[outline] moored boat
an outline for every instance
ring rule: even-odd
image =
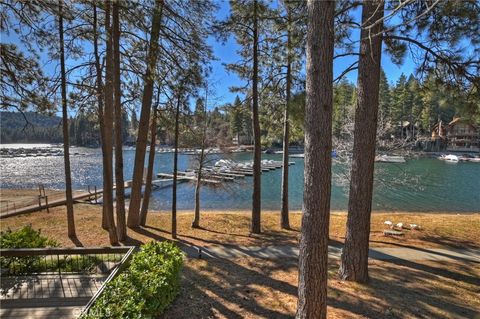
[[[457,155],[449,154],[447,155],[441,155],[443,156],[439,157],[439,159],[449,162],[457,162],[459,161],[459,157]]]
[[[396,156],[384,155],[383,155],[376,156],[375,161],[375,162],[390,163],[405,163],[406,161],[404,157],[402,156]]]

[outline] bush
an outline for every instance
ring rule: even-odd
[[[0,232],[0,248],[4,249],[11,248],[36,248],[55,247],[59,244],[53,240],[41,235],[41,231],[34,230],[30,224],[14,232],[9,229],[5,231]]]
[[[108,284],[93,306],[82,318],[151,318],[160,314],[172,303],[179,291],[180,270],[183,263],[183,254],[177,246],[170,242],[151,242],[142,246],[139,252],[135,253],[128,268]]]
[[[0,232],[0,249],[23,248],[37,248],[54,247],[59,246],[57,242],[41,235],[41,230],[35,230],[29,225],[15,231],[11,231],[10,229]],[[9,269],[9,272],[14,272],[11,270],[15,269],[15,272],[19,274],[31,271],[34,264],[38,261],[40,257],[32,256],[30,257],[0,257],[0,265],[3,271]]]

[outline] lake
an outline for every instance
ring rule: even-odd
[[[388,163],[375,163],[375,183],[373,205],[373,210],[402,211],[427,211],[476,212],[480,211],[480,164],[467,162],[449,163],[437,159],[421,158],[409,160],[404,164]],[[48,156],[36,157],[0,157],[0,166],[1,188],[36,188],[40,182],[45,188],[62,189],[64,185],[63,156]],[[243,210],[251,208],[252,177],[248,177],[232,182],[227,182],[220,186],[203,186],[201,193],[202,209],[213,209]],[[100,149],[78,148],[73,146],[71,160],[73,189],[85,189],[90,186],[102,187],[102,161]],[[275,210],[280,209],[281,169],[262,173],[262,208]],[[348,180],[339,176],[347,176],[343,164],[334,162],[333,168],[332,195],[331,206],[333,210],[346,210],[348,201]],[[295,165],[290,166],[290,184],[289,203],[291,209],[301,209],[303,189],[303,159],[291,158]],[[180,183],[178,187],[178,209],[192,209],[194,205],[194,183]],[[151,202],[151,209],[168,210],[171,206],[171,187],[155,190]],[[158,153],[155,162],[155,173],[172,171],[173,153]],[[134,150],[124,150],[124,168],[126,181],[132,178]],[[192,165],[192,156],[180,154],[179,159],[179,169],[184,170]],[[227,155],[232,159],[238,161],[251,160],[252,153],[238,153]],[[262,154],[263,159],[281,160],[281,154]],[[33,144],[28,145],[16,144],[1,147],[27,148],[39,147]],[[41,145],[44,147],[58,148],[58,146]]]

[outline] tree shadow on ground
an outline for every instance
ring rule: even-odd
[[[137,239],[130,237],[132,236],[127,235],[125,239],[121,243],[126,246],[135,246],[137,247],[143,244],[143,242]],[[136,232],[135,229],[134,232]]]
[[[81,242],[77,236],[71,236],[73,237],[69,237],[69,238],[73,244],[77,247],[84,247],[83,243]]]
[[[276,291],[294,301],[297,291],[296,287],[289,283],[272,277],[272,266],[279,266],[272,262],[264,265],[261,269],[252,264],[246,266],[240,263],[221,258],[213,258],[206,260],[187,260],[183,273],[181,293],[167,313],[160,317],[165,319],[176,318],[245,318],[245,313],[254,318],[291,318],[289,310],[280,306],[270,307],[263,299],[266,290]],[[296,261],[293,265],[289,263],[281,267],[286,270],[295,267]],[[280,299],[270,301],[281,305]]]
[[[164,237],[157,233],[151,231],[146,228],[148,227],[136,227],[138,228],[133,228],[130,230],[136,233],[152,239],[158,241],[162,241],[169,240],[165,237]],[[136,240],[134,239],[133,239],[134,241]]]
[[[370,305],[363,311],[374,317],[404,317],[427,318],[475,318],[475,307],[466,300],[467,296],[462,294],[467,287],[477,287],[480,283],[479,279],[457,271],[459,263],[471,269],[475,267],[474,263],[435,261],[416,262],[401,260],[388,260],[380,263],[376,263],[370,267],[371,279],[369,285],[360,288],[365,289],[373,296],[380,301]],[[354,293],[350,298],[355,298],[358,294]],[[377,313],[370,313],[372,311]]]
[[[298,242],[298,238],[299,230],[285,230],[281,231],[271,230],[265,230],[260,234],[244,234],[232,233],[215,230],[203,226],[196,228],[191,228],[199,231],[198,235],[194,236],[190,233],[188,235],[184,234],[180,231],[176,232],[178,237],[183,237],[207,243],[229,245],[233,245],[237,243],[237,238],[243,238],[250,239],[248,245],[268,246],[269,245],[296,245]],[[147,225],[142,228],[152,230],[166,234],[171,234],[171,232],[155,226]],[[219,236],[204,235],[203,237],[201,232],[217,235]]]
[[[462,249],[479,249],[480,247],[479,243],[476,243],[472,241],[462,240],[457,239],[459,238],[454,238],[446,236],[435,236],[423,235],[419,237],[420,240],[437,244],[441,246],[449,247],[453,248]]]
[[[433,250],[431,250],[435,248],[425,248],[398,243],[396,243],[381,241],[370,240],[370,242],[386,244],[403,248],[406,248],[418,251],[440,256],[449,258],[454,260],[458,260],[467,262],[471,262],[472,260],[468,258],[463,258],[463,257],[437,251]],[[469,248],[466,249],[462,248],[462,252],[464,252],[468,254]],[[459,248],[461,247],[456,247]]]
[[[475,308],[479,302],[474,303],[462,294],[471,289],[479,290],[480,284],[479,279],[468,273],[474,271],[475,264],[460,262],[428,262],[374,261],[370,266],[371,280],[368,285],[344,282],[337,278],[339,262],[332,259],[329,263],[329,284],[328,297],[329,313],[334,318],[472,318],[476,316]],[[199,318],[291,318],[295,315],[297,288],[297,258],[287,258],[272,260],[257,258],[239,258],[230,260],[218,258],[212,258],[207,260],[187,259],[182,277],[182,287],[180,295],[165,315],[161,317],[166,319]],[[476,293],[472,291],[470,298]]]

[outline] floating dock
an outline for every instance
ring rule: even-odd
[[[202,183],[216,185],[222,182],[234,181],[236,179],[248,176],[253,176],[253,165],[250,163],[242,163],[228,162],[228,165],[222,166],[207,166],[202,169]],[[278,169],[283,167],[283,163],[280,161],[262,161],[261,168],[261,172],[267,172]],[[196,181],[198,170],[194,169],[195,170],[183,171],[177,171],[177,177],[178,181],[182,180],[183,181],[189,180]],[[158,173],[157,177],[161,179],[173,179],[173,173],[169,174],[165,173]],[[288,165],[294,165],[296,162],[289,162]]]

